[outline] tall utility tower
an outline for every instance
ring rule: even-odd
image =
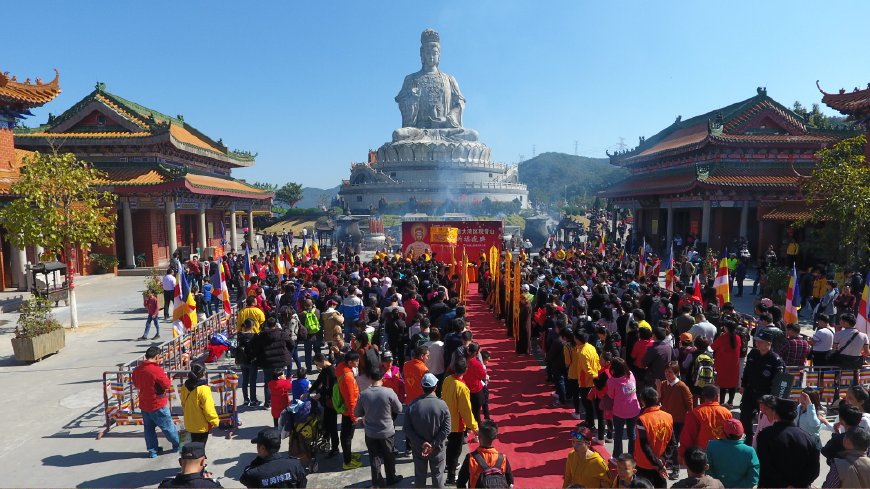
[[[534,144],[532,150],[533,148],[532,154],[533,152],[533,159],[536,155],[536,147]]]
[[[574,142],[574,155],[577,156],[578,156],[578,142],[576,139]]]
[[[519,161],[520,163],[524,161],[525,161],[525,155],[523,154],[519,154],[518,157],[519,157]]]
[[[617,143],[617,147],[619,151],[624,151],[627,147],[627,146],[625,142],[625,138],[623,137],[619,137],[619,142]]]

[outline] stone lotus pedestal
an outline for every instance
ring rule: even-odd
[[[47,356],[58,352],[65,347],[65,332],[63,328],[60,328],[51,332],[33,337],[25,338],[11,338],[15,359],[21,361],[27,361],[32,362],[39,361]]]

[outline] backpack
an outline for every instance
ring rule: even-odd
[[[714,361],[710,355],[706,353],[700,353],[695,359],[693,363],[693,373],[694,385],[697,387],[702,387],[715,383],[715,376]]]
[[[309,331],[302,321],[298,320],[298,314],[295,322],[295,326],[296,336],[297,341],[302,342],[307,341],[309,336]],[[293,328],[294,321],[291,318],[290,324],[290,328]]]
[[[501,468],[504,463],[504,454],[500,453],[493,468],[487,464],[484,458],[478,451],[474,451],[471,455],[475,460],[481,469],[481,472],[474,487],[483,488],[506,488],[511,487],[507,482],[506,477]]]
[[[312,335],[317,334],[320,330],[320,323],[317,317],[317,314],[313,311],[302,311],[302,323],[307,331],[307,335]]]
[[[340,393],[339,384],[337,381],[333,386],[332,391],[332,398],[331,398],[333,409],[339,414],[345,414],[347,408]]]

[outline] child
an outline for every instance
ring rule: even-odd
[[[567,487],[578,484],[584,487],[602,487],[610,484],[607,462],[595,451],[589,448],[592,441],[592,431],[585,427],[579,427],[574,431],[569,432],[573,449],[568,455],[565,467],[563,487]]]
[[[634,458],[631,454],[626,452],[617,457],[617,476],[610,487],[615,488],[624,488],[631,487],[631,483],[636,479],[636,463]]]
[[[490,421],[489,406],[489,388],[488,388],[490,380],[488,362],[491,356],[490,352],[487,350],[481,350],[480,354],[483,365],[487,368],[487,375],[486,375],[483,393],[483,402],[481,407],[483,418]]]
[[[289,394],[292,389],[292,384],[286,378],[284,369],[275,369],[273,372],[273,380],[268,381],[268,386],[271,399],[271,412],[274,422],[274,427],[278,427],[278,422],[282,412],[289,404]]]
[[[706,454],[702,449],[696,447],[692,447],[687,450],[685,455],[688,477],[677,482],[671,487],[676,488],[688,488],[701,487],[713,489],[724,489],[723,484],[718,480],[706,474],[709,466]]]
[[[456,487],[482,487],[480,479],[481,475],[490,468],[495,469],[501,474],[489,474],[488,478],[503,477],[499,485],[492,484],[488,487],[512,487],[514,482],[510,464],[506,456],[494,448],[493,444],[498,435],[498,426],[493,420],[484,420],[479,426],[479,438],[480,444],[477,449],[467,454],[461,467],[456,482]],[[485,468],[481,463],[487,464]]]
[[[593,401],[595,408],[594,410],[597,416],[598,438],[600,440],[612,440],[613,426],[613,400],[608,396],[606,387],[607,381],[610,377],[610,366],[613,356],[610,352],[606,352],[601,356],[600,363],[600,369],[598,375],[593,381],[594,387],[590,390],[589,399]]]
[[[292,396],[294,400],[303,400],[308,394],[310,387],[310,381],[306,378],[307,370],[305,367],[299,367],[296,372],[296,377],[292,384]]]

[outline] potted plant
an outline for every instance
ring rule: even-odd
[[[38,361],[47,356],[61,350],[65,345],[65,330],[51,312],[51,304],[46,297],[34,296],[21,306],[20,315],[15,328],[15,335],[12,339],[13,350],[16,360],[23,361]]]
[[[154,269],[149,277],[144,281],[145,289],[142,293],[143,297],[144,297],[147,291],[151,291],[155,296],[159,298],[163,296],[162,277],[156,273],[156,269]]]
[[[90,261],[94,264],[94,270],[95,274],[104,274],[115,270],[119,263],[118,259],[114,256],[106,254],[96,253],[91,253],[89,257]]]

